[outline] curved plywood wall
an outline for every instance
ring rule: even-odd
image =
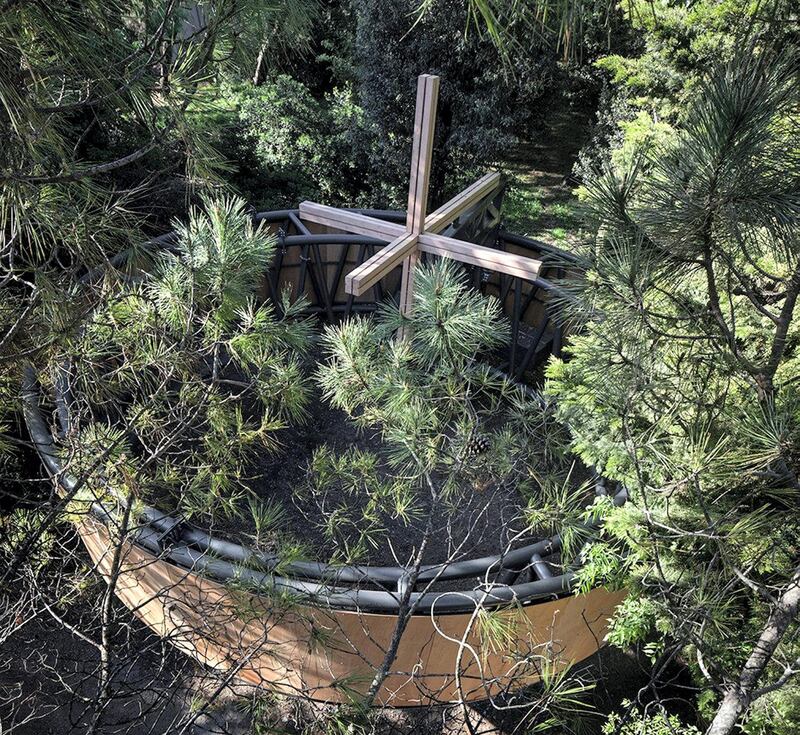
[[[262,595],[220,583],[157,558],[137,545],[125,545],[122,570],[116,585],[117,596],[154,631],[206,665],[223,670],[235,669],[240,679],[288,694],[300,694],[322,700],[343,702],[367,691],[391,638],[396,618],[389,615],[330,610]],[[399,653],[378,696],[379,703],[392,706],[413,706],[452,701],[485,699],[508,688],[536,682],[544,665],[564,666],[584,659],[601,647],[609,616],[625,594],[598,588],[583,596],[572,596],[492,613],[507,618],[509,637],[501,645],[481,635],[480,613],[412,617],[401,641]],[[79,524],[82,538],[100,572],[107,576],[112,565],[108,527],[88,517]]]
[[[137,545],[126,545],[122,571],[115,590],[118,597],[154,631],[206,665],[233,672],[243,680],[287,693],[341,703],[366,692],[383,659],[396,624],[396,616],[329,609],[266,595],[219,582],[161,559]],[[482,635],[484,611],[444,615],[420,615],[411,617],[390,672],[378,695],[379,703],[395,706],[412,706],[453,701],[486,699],[508,688],[538,682],[544,668],[561,667],[586,659],[602,645],[609,618],[626,593],[598,589],[584,594],[487,613],[505,618],[505,640],[492,642]],[[377,245],[339,244],[308,243],[291,249],[281,247],[263,286],[264,298],[288,285],[310,297],[313,284],[328,302],[344,300],[342,274],[368,257]],[[548,322],[545,303],[535,297],[544,286],[478,272],[473,274],[488,292],[497,294],[515,318],[511,363],[517,346],[534,351]],[[108,527],[88,517],[78,524],[85,544],[98,569],[107,576],[112,565]],[[299,225],[295,214],[286,211],[269,220],[269,231],[297,236]],[[536,243],[516,237],[504,242],[508,250],[529,253]],[[522,325],[536,326],[537,339],[527,345],[518,337]],[[333,230],[310,224],[301,227],[310,234],[336,234]],[[43,457],[52,451],[51,442],[42,428]],[[392,291],[397,273],[384,278],[385,294]],[[378,290],[355,303],[372,303],[382,295]]]

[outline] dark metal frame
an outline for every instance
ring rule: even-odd
[[[281,558],[213,536],[181,519],[152,508],[143,509],[134,537],[135,543],[185,569],[197,571],[224,582],[235,581],[257,589],[286,591],[309,603],[340,609],[389,614],[396,612],[408,581],[408,570],[398,566],[334,565],[312,561],[282,562]],[[509,551],[505,554],[424,566],[415,586],[433,584],[431,592],[411,592],[416,615],[472,612],[477,604],[487,607],[534,603],[572,592],[580,558],[560,562],[561,574],[549,559],[564,550],[559,534]],[[306,278],[310,278],[315,299],[308,310],[333,320],[337,314],[351,315],[356,309],[375,310],[375,303],[355,304],[351,296],[344,302],[335,302],[351,245],[359,245],[359,263],[372,254],[367,250],[385,245],[383,240],[351,234],[312,234],[300,221],[297,209],[258,213],[254,220],[280,224],[278,254],[267,278],[271,294],[275,298],[284,254],[290,246],[302,248],[297,293],[305,293]],[[502,304],[513,288],[512,314],[512,343],[504,368],[509,376],[520,378],[540,353],[550,319],[547,311],[527,345],[520,345],[521,324],[528,307],[541,293],[553,290],[553,283],[542,277],[532,282],[533,288],[523,297],[521,278],[502,277],[498,283]],[[25,374],[23,393],[25,419],[33,442],[46,468],[67,493],[74,488],[76,480],[64,472],[53,437],[40,408],[41,395],[32,369]],[[498,230],[494,234],[496,247],[512,244],[544,257],[555,256],[562,262],[570,257],[541,242]],[[323,290],[324,268],[333,264],[322,262],[319,245],[338,244],[343,246],[332,288]],[[68,429],[66,389],[57,394],[58,418],[62,432]],[[404,212],[358,210],[395,221],[405,221]],[[176,241],[174,232],[152,240],[150,246],[168,248]],[[555,355],[560,352],[561,336],[558,325],[552,331],[548,343]],[[91,508],[95,517],[106,523],[116,522],[98,502]],[[454,591],[434,588],[469,579],[476,580],[471,587]],[[595,480],[596,495],[612,494],[603,477]],[[624,488],[613,489],[613,502],[619,506],[628,499]],[[479,288],[489,280],[479,269],[473,269],[473,283]],[[374,290],[377,301],[385,297],[378,283]],[[590,534],[598,528],[589,524],[585,530]]]

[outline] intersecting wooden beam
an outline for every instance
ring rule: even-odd
[[[423,231],[438,234],[475,205],[500,188],[501,182],[501,173],[493,172],[485,175],[426,217]]]
[[[542,262],[528,256],[513,254],[430,232],[423,232],[418,237],[418,250],[445,257],[449,257],[488,269],[529,280],[537,278]],[[393,248],[389,256],[378,264],[384,276],[403,259],[403,248],[411,247],[409,243],[394,245],[408,234],[402,225],[376,220],[367,216],[305,201],[301,206],[301,216],[306,220],[347,230],[356,234],[372,235],[393,240],[389,245],[363,264],[351,272],[349,276],[358,276],[358,271],[364,272],[364,266],[375,261],[388,248]],[[358,281],[359,285],[368,284],[359,292],[347,291],[359,295],[376,282],[369,278]],[[380,222],[381,234],[376,234],[374,224]]]
[[[542,262],[529,256],[514,254],[441,235],[422,232],[419,236],[418,249],[422,252],[426,252],[442,257],[446,257],[489,270],[528,280],[536,279],[542,266]]]
[[[448,226],[499,189],[502,180],[499,173],[487,174],[428,216],[427,203],[439,82],[438,77],[425,74],[418,78],[406,227],[357,213],[309,202],[300,203],[300,216],[304,220],[352,233],[383,239],[389,243],[345,277],[345,290],[352,296],[360,296],[401,263],[403,268],[401,281],[400,308],[402,313],[409,314],[413,295],[413,276],[419,252],[426,252],[527,280],[534,280],[538,275],[542,262],[525,256],[507,253],[439,234]],[[491,215],[499,217],[499,213],[490,205],[487,209]]]
[[[395,239],[405,233],[406,229],[404,225],[374,218],[366,215],[304,200],[299,207],[299,211],[301,220],[339,229],[349,233],[369,236],[390,241]]]
[[[423,74],[418,77],[409,189],[406,228],[410,232],[417,234],[423,230],[427,209],[427,204],[439,86],[439,78],[433,75]]]
[[[427,204],[439,86],[439,77],[425,74],[418,78],[409,190],[406,229],[413,235],[418,235],[423,231],[427,209]],[[399,308],[402,314],[410,313],[413,297],[413,283],[418,254],[416,247],[410,247],[406,256],[403,260]]]
[[[360,296],[394,269],[417,248],[418,236],[412,233],[404,232],[404,233],[377,252],[369,259],[349,273],[345,278],[345,291],[349,294]]]
[[[391,238],[392,242],[346,276],[345,287],[347,293],[360,296],[400,264],[414,248],[414,242],[404,237],[406,231],[402,225],[381,221],[364,215],[304,201],[300,206],[300,215],[302,219],[364,235]],[[427,217],[423,226],[426,233],[438,234],[467,211],[498,189],[501,183],[500,173],[488,173]]]
[[[358,213],[304,200],[299,206],[300,219],[353,233],[390,240],[395,239],[407,230],[404,226]],[[495,172],[487,174],[426,217],[424,231],[438,234],[459,217],[498,188],[501,182],[501,175]]]

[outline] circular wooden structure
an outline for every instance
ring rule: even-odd
[[[136,525],[124,542],[116,594],[149,627],[206,665],[231,671],[246,681],[283,692],[342,703],[365,693],[384,659],[394,631],[400,599],[407,586],[407,570],[399,567],[337,566],[311,561],[285,562],[212,535],[179,519],[150,508],[137,510]],[[572,594],[576,564],[562,558],[557,569],[547,559],[562,552],[559,535],[496,556],[424,566],[411,597],[414,611],[377,700],[392,707],[484,699],[542,678],[547,673],[585,659],[602,645],[608,620],[625,593],[597,588],[584,595]],[[370,308],[391,284],[391,278],[376,288],[372,299],[341,298],[340,285],[355,249],[355,263],[363,262],[382,241],[318,229],[313,233],[293,211],[258,214],[280,238],[277,261],[265,279],[265,299],[291,279],[286,270],[297,267],[296,293],[310,296],[310,309],[328,317]],[[525,284],[514,278],[494,282],[474,272],[476,287],[494,289],[504,304],[510,300],[513,336],[506,371],[520,376],[547,343],[558,351],[561,337],[551,328],[539,294],[553,287],[543,278]],[[23,396],[27,426],[46,467],[67,493],[76,482],[62,469],[52,431],[41,410],[35,375],[27,375]],[[108,575],[112,569],[114,519],[97,503],[92,514],[78,522],[81,537],[99,572]],[[473,213],[471,235],[510,247],[539,250],[546,246],[498,231],[480,232]],[[503,643],[487,633],[486,616],[502,619]],[[66,431],[68,397],[58,396],[57,424]],[[325,250],[338,249],[338,258],[326,259]],[[598,478],[596,492],[606,494],[605,482]],[[615,503],[625,502],[624,489],[614,495]],[[172,237],[164,236],[156,245],[168,247]]]

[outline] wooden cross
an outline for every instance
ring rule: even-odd
[[[432,149],[440,77],[424,74],[418,78],[416,106],[406,226],[353,212],[306,201],[300,204],[301,219],[352,233],[390,240],[389,244],[348,274],[345,279],[345,291],[358,297],[402,263],[400,306],[402,312],[407,315],[412,307],[414,271],[419,252],[431,253],[531,281],[536,278],[542,265],[540,260],[501,251],[439,234],[449,225],[499,187],[500,173],[488,173],[431,214],[426,216]]]

